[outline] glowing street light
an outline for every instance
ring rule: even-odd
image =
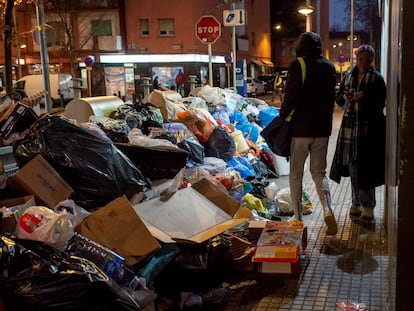
[[[306,17],[306,32],[312,31],[311,30],[311,22],[310,13],[311,15],[314,11],[314,8],[310,5],[309,0],[306,0],[306,4],[298,7],[298,12]]]
[[[314,12],[314,8],[312,6],[308,5],[301,5],[303,6],[299,6],[298,11],[299,13],[304,15],[306,16]]]

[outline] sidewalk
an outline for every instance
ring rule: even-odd
[[[310,195],[310,199],[313,205],[313,214],[303,216],[305,224],[308,228],[308,245],[301,262],[301,272],[299,276],[265,275],[250,274],[241,276],[237,283],[231,285],[233,292],[221,306],[215,306],[214,310],[262,311],[271,310],[315,310],[319,311],[336,310],[336,302],[342,302],[363,303],[367,305],[367,310],[374,311],[388,310],[388,291],[387,276],[389,263],[386,231],[383,225],[384,194],[383,187],[378,188],[376,193],[377,205],[375,209],[375,223],[369,224],[351,220],[348,211],[350,203],[351,191],[349,178],[343,179],[340,185],[330,181],[332,201],[332,207],[338,223],[338,234],[330,237],[325,234],[326,227],[323,220],[323,212],[316,193],[309,171],[304,175],[304,183]],[[334,111],[334,130],[329,142],[328,153],[328,173],[333,156],[342,113],[339,109]],[[277,184],[285,186],[289,176],[283,176],[275,180]]]

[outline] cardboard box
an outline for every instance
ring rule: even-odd
[[[250,222],[249,220],[248,231],[248,239],[251,240],[258,240],[266,224],[267,220],[251,220]]]
[[[300,272],[300,263],[299,258],[298,260],[291,262],[258,262],[256,263],[257,267],[257,272],[262,273],[288,274],[299,274]]]
[[[6,138],[13,132],[22,132],[25,130],[30,128],[32,124],[34,124],[38,119],[37,115],[32,108],[20,103],[18,103],[13,110],[5,119],[0,122],[0,135]]]
[[[193,188],[189,187],[176,192],[168,198],[159,197],[133,206],[136,212],[145,223],[153,235],[158,239],[166,243],[170,243],[175,241],[196,243],[200,243],[248,220],[248,218],[237,218],[240,216],[231,217],[225,210],[227,209],[226,200],[217,200],[220,205],[215,204]],[[240,211],[235,215],[244,215]],[[205,192],[209,192],[208,188]]]
[[[306,248],[306,242],[304,243],[303,241],[305,229],[302,221],[293,222],[267,221],[257,243],[253,256],[252,261],[256,263],[258,272],[267,273],[299,273],[300,271],[299,259],[300,247]]]
[[[38,204],[42,204],[52,209],[60,202],[68,199],[73,190],[48,162],[40,155],[38,155],[17,171],[10,179],[9,186],[19,193],[24,194],[31,194],[35,195],[36,201]]]
[[[240,203],[222,189],[219,185],[214,183],[207,179],[204,178],[194,184],[191,186],[214,204],[218,206],[229,215],[233,217],[240,208]]]
[[[12,198],[1,200],[0,201],[0,207],[6,207],[9,211],[13,212],[17,212],[19,217],[21,216],[28,207],[37,205],[36,204],[36,203],[34,195],[27,195],[27,196]]]
[[[141,219],[134,210],[127,198],[123,196],[112,201],[103,207],[93,213],[82,220],[81,224],[76,229],[77,232],[91,240],[96,242],[117,253],[126,259],[130,265],[138,264],[156,251],[160,249],[160,245],[153,237]]]
[[[279,259],[288,261],[295,260],[295,259],[300,248],[305,250],[307,245],[307,230],[302,221],[282,222],[284,221],[273,221],[267,220],[256,245],[256,248],[253,260],[255,261],[270,260],[275,260],[279,261]]]
[[[12,233],[15,231],[18,219],[24,212],[28,207],[36,205],[36,203],[33,195],[29,195],[31,196],[27,196],[2,200],[0,200],[0,208],[5,207],[11,214],[10,216],[2,218],[0,221],[0,233]]]

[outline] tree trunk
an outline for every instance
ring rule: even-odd
[[[12,44],[13,40],[12,35],[14,27],[13,18],[13,14],[14,0],[7,0],[5,15],[4,47],[5,63],[5,82],[6,92],[9,93],[12,91],[13,84],[12,81]]]

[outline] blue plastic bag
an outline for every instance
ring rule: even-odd
[[[270,108],[266,108],[260,111],[259,114],[260,124],[262,128],[266,127],[275,117],[279,115],[279,111],[276,107],[272,106],[268,107]]]
[[[227,168],[231,167],[232,168],[238,172],[239,172],[242,178],[245,179],[252,176],[256,178],[258,178],[257,174],[253,167],[246,158],[242,157],[234,157],[228,161],[226,167]]]

